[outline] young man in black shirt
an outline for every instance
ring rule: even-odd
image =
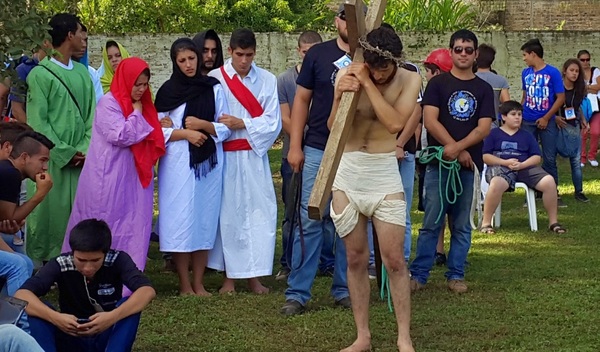
[[[77,224],[71,232],[69,242],[73,252],[62,254],[49,262],[33,277],[28,280],[17,292],[15,296],[29,302],[26,312],[29,316],[31,334],[45,351],[131,351],[137,331],[141,312],[156,295],[148,278],[137,268],[129,255],[124,252],[110,249],[111,243],[111,232],[104,220],[88,219]],[[56,311],[38,299],[48,293],[54,282],[58,284],[60,312]],[[122,298],[123,284],[134,293],[129,297]]]
[[[473,64],[477,56],[478,41],[474,33],[464,29],[456,32],[451,36],[450,47],[453,64],[451,71],[434,77],[428,84],[422,101],[425,126],[428,132],[428,146],[443,146],[443,156],[445,160],[458,160],[461,166],[459,174],[463,189],[462,194],[452,194],[441,200],[439,196],[439,188],[444,189],[450,172],[445,167],[441,172],[437,162],[428,163],[424,182],[425,194],[425,214],[422,228],[419,233],[416,257],[411,265],[411,290],[415,291],[425,286],[434,262],[437,239],[443,224],[443,215],[448,214],[452,220],[450,248],[448,255],[446,276],[449,290],[458,293],[467,292],[467,286],[464,280],[464,266],[471,243],[470,211],[473,194],[474,168],[481,170],[483,166],[482,153],[483,140],[489,133],[492,121],[495,115],[493,90],[490,85],[475,75],[472,71]],[[456,196],[456,201],[451,205],[448,200]]]
[[[351,304],[348,291],[346,270],[347,266],[345,246],[335,233],[335,229],[327,206],[321,219],[316,220],[308,218],[308,203],[329,135],[327,122],[332,106],[334,94],[334,84],[338,71],[350,64],[348,37],[343,3],[339,8],[334,21],[339,35],[334,39],[314,45],[306,54],[296,82],[297,88],[291,112],[290,137],[288,162],[294,173],[302,173],[300,198],[299,225],[294,234],[293,241],[292,260],[290,264],[291,271],[288,277],[288,287],[285,293],[286,302],[280,310],[281,314],[289,316],[303,313],[307,304],[311,297],[311,291],[323,246],[332,244],[335,237],[335,253],[333,279],[331,293],[337,306],[350,308]]]
[[[9,130],[0,131],[1,150],[4,157],[8,154],[8,159],[0,160],[0,217],[2,232],[13,233],[17,231],[24,220],[29,214],[44,198],[52,186],[52,179],[46,172],[50,149],[54,148],[54,144],[41,134],[33,131],[24,132],[14,139]],[[16,291],[29,277],[33,269],[33,262],[24,254],[15,252],[4,240],[0,238],[0,276],[7,280],[7,294],[11,297]],[[31,199],[19,206],[19,202],[22,179],[29,178],[37,183],[37,191]]]

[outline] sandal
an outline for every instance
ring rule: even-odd
[[[549,226],[549,231],[553,232],[557,234],[563,234],[567,232],[567,229],[563,227],[560,223],[554,223]]]
[[[486,225],[488,226],[483,226],[480,228],[480,232],[490,235],[495,234],[495,230],[494,229],[491,225]]]

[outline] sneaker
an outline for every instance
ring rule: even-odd
[[[297,301],[292,299],[288,299],[285,304],[284,304],[280,310],[281,315],[290,316],[298,315],[304,313],[305,309],[305,308],[301,303]]]
[[[334,267],[330,267],[323,270],[320,270],[319,276],[329,277],[333,277],[334,275]]]
[[[456,293],[465,293],[469,290],[464,280],[449,280],[448,283],[448,289],[453,292]]]
[[[566,208],[567,206],[563,201],[561,197],[558,197],[557,202],[558,208]]]
[[[348,296],[341,299],[335,301],[335,305],[344,308],[351,309],[352,305],[351,304],[351,300],[349,296]]]
[[[581,202],[585,203],[589,202],[589,198],[586,197],[583,193],[584,192],[578,192],[580,193],[576,193],[574,197],[575,197],[575,199]]]
[[[415,292],[423,289],[425,285],[423,284],[422,284],[415,279],[412,279],[411,277],[410,283],[410,287],[411,293],[413,293]]]
[[[585,164],[586,163],[580,163],[581,168],[584,168]]]
[[[368,271],[369,279],[373,280],[377,278],[376,266],[369,266]]]
[[[599,164],[598,161],[594,160],[589,160],[590,165],[593,167],[598,167]]]
[[[434,263],[438,266],[442,266],[446,264],[447,258],[445,254],[444,253],[436,252],[435,257]]]
[[[282,267],[276,275],[275,278],[275,280],[280,281],[286,280],[290,273],[290,270],[291,269]]]

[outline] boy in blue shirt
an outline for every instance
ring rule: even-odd
[[[523,182],[529,187],[542,193],[543,204],[548,214],[549,220],[549,230],[562,235],[567,230],[557,221],[557,199],[556,184],[553,177],[539,166],[541,159],[540,148],[532,134],[521,128],[523,106],[515,101],[507,101],[500,106],[499,111],[502,116],[504,123],[500,128],[493,129],[484,141],[483,152],[483,160],[488,166],[485,177],[489,184],[489,188],[484,201],[484,212],[481,231],[488,234],[493,234],[494,230],[491,225],[491,220],[504,192],[508,190],[513,191],[516,182]]]
[[[542,149],[542,168],[552,175],[556,184],[558,184],[558,173],[556,161],[557,150],[556,145],[558,130],[555,120],[555,115],[565,101],[565,92],[561,72],[556,67],[546,64],[543,58],[544,51],[539,39],[530,39],[521,48],[524,62],[528,67],[522,71],[522,87],[523,93],[521,103],[523,107],[523,122],[521,128],[533,134],[536,140],[540,141]],[[561,208],[566,206],[559,197],[558,204]]]

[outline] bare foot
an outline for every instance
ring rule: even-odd
[[[213,296],[212,295],[210,292],[206,291],[202,284],[198,287],[194,288],[195,295],[205,297]]]
[[[191,288],[188,290],[180,290],[179,293],[180,296],[195,295],[195,293]]]
[[[259,280],[257,278],[253,278],[248,280],[248,283],[250,290],[256,294],[267,294],[269,293],[269,289],[261,284]]]
[[[370,340],[368,339],[360,339],[362,340],[357,339],[352,345],[342,350],[339,351],[342,352],[367,352],[371,351],[371,347]]]
[[[233,280],[226,278],[223,283],[223,285],[220,289],[219,292],[220,294],[224,294],[235,293],[235,284]]]
[[[402,342],[398,341],[398,351],[401,352],[413,352],[415,351],[412,345],[412,343],[410,339],[408,341],[404,342]]]

